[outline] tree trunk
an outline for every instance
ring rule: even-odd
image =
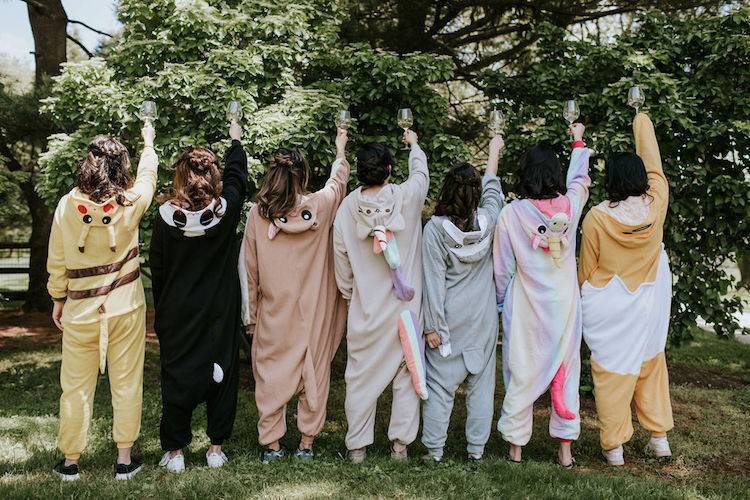
[[[66,61],[67,30],[67,16],[61,0],[35,0],[27,2],[28,13],[35,46],[35,83],[37,87],[44,85],[49,77],[61,74],[61,64]],[[20,186],[26,200],[32,221],[32,229],[30,238],[29,287],[23,309],[27,311],[36,310],[50,310],[51,304],[46,288],[48,276],[46,269],[48,246],[52,217],[52,213],[35,190],[35,175],[33,171],[31,177]]]
[[[750,289],[750,253],[744,254],[738,256],[737,262],[740,272],[741,276],[740,281],[740,285]]]
[[[402,54],[417,51],[430,51],[432,42],[426,31],[426,22],[429,6],[429,2],[425,0],[399,0],[396,9],[398,18],[396,32],[392,34],[392,49]]]

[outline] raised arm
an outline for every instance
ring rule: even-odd
[[[583,125],[579,123],[575,123],[571,125],[570,130],[573,135],[574,139],[566,181],[567,190],[565,195],[571,200],[573,215],[573,219],[576,224],[588,199],[589,187],[591,180],[589,176],[589,165],[590,151],[582,139],[585,129]]]
[[[155,192],[157,181],[158,157],[153,147],[153,143],[155,136],[155,131],[152,125],[148,124],[142,128],[141,134],[144,142],[144,147],[139,162],[135,181],[131,189],[129,190],[130,196],[134,201],[134,205],[133,220],[129,221],[136,226],[151,203]]]
[[[235,120],[230,125],[229,132],[232,142],[230,147],[225,156],[225,165],[222,182],[222,195],[226,200],[230,208],[241,211],[245,198],[247,187],[247,157],[240,141],[242,134],[242,130]]]
[[[322,188],[321,193],[326,201],[325,205],[332,224],[337,209],[346,194],[347,186],[350,170],[350,166],[345,156],[345,150],[348,139],[347,131],[338,127],[335,141],[336,147],[336,158],[331,168],[331,174],[324,187]]]
[[[410,151],[408,163],[409,167],[409,176],[407,180],[401,184],[402,188],[407,189],[409,199],[418,199],[423,201],[426,198],[429,186],[429,174],[426,155],[419,145],[417,134],[410,130],[404,132],[404,142],[410,144]]]
[[[261,291],[259,281],[259,273],[256,242],[254,227],[257,207],[253,207],[250,211],[247,221],[242,244],[241,257],[244,261],[240,263],[240,269],[245,270],[240,276],[240,280],[245,280],[245,285],[241,285],[241,291],[246,293],[246,297],[243,297],[243,321],[246,325],[249,333],[253,335],[257,319],[257,312],[259,300],[261,296]]]
[[[352,299],[354,280],[353,272],[346,248],[343,236],[341,232],[341,228],[334,224],[333,238],[334,260],[334,264],[335,276],[338,288],[343,298],[348,301]]]
[[[496,136],[490,141],[488,162],[482,182],[483,189],[479,207],[486,209],[490,214],[492,224],[496,223],[501,209],[504,203],[504,198],[499,178],[497,176],[499,158],[504,145],[503,140],[501,136]]]
[[[579,286],[589,279],[598,266],[599,256],[599,250],[598,235],[595,228],[595,223],[593,219],[592,210],[584,219],[582,227],[582,231],[581,246],[579,258],[578,276]]]
[[[493,265],[496,290],[496,302],[500,311],[504,306],[507,289],[516,270],[516,262],[509,234],[508,235],[507,217],[502,211],[500,218],[495,230],[493,244]]]
[[[633,129],[636,147],[636,154],[643,160],[646,171],[649,184],[649,194],[653,196],[658,207],[662,210],[666,210],[669,198],[668,193],[668,183],[663,171],[662,162],[653,124],[649,117],[644,113],[638,113],[635,118],[633,124]]]
[[[422,248],[423,282],[423,298],[424,330],[426,334],[435,332],[439,335],[441,344],[445,346],[450,345],[450,332],[447,324],[445,311],[446,289],[446,275],[447,265],[445,256],[441,251],[441,245],[438,239],[433,223],[429,223],[425,229]],[[436,346],[429,344],[432,348]]]

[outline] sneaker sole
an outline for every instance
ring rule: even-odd
[[[139,467],[128,473],[116,473],[115,475],[115,479],[118,480],[129,480],[131,479],[142,470],[143,466],[143,465],[139,466]]]
[[[59,472],[55,470],[51,471],[63,481],[76,481],[80,479],[80,474],[70,475],[62,474]]]

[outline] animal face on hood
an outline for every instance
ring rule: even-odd
[[[268,233],[269,239],[273,239],[280,232],[292,234],[300,233],[310,230],[317,230],[319,226],[317,219],[317,203],[315,203],[309,198],[302,201],[299,205],[286,215],[273,220],[269,226]]]
[[[95,203],[86,196],[74,194],[70,199],[70,203],[73,205],[75,214],[81,223],[81,231],[78,239],[77,246],[81,254],[85,252],[86,241],[89,233],[92,228],[99,230],[106,230],[108,234],[109,247],[113,252],[116,251],[116,242],[114,226],[122,217],[124,213],[124,208],[116,203],[115,196],[101,203]]]
[[[390,195],[390,188],[388,185],[374,197],[363,196],[361,193],[357,196],[353,205],[353,216],[356,223],[356,228],[358,239],[364,239],[372,235],[376,228],[395,233],[403,230],[406,226],[405,221],[401,213],[403,202],[401,196],[394,196]]]

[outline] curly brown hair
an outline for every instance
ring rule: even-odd
[[[270,164],[263,185],[259,191],[257,197],[258,208],[260,215],[269,221],[287,215],[297,204],[299,196],[306,192],[310,176],[310,168],[304,156],[297,149],[280,148],[272,154]]]
[[[93,138],[88,147],[86,157],[79,166],[78,171],[77,186],[80,191],[88,196],[94,203],[100,203],[114,197],[119,205],[124,206],[132,205],[132,201],[127,198],[124,191],[131,186],[130,159],[127,148],[121,143],[112,137],[104,135],[100,135]]]
[[[171,190],[163,199],[185,210],[198,211],[206,207],[215,199],[220,197],[222,190],[222,181],[217,157],[211,150],[201,147],[191,147],[184,152],[173,166],[175,172]],[[218,208],[217,215],[222,215]]]
[[[463,232],[473,230],[475,214],[481,200],[481,175],[470,163],[463,163],[450,170],[447,174],[434,213],[439,216],[445,216]]]

